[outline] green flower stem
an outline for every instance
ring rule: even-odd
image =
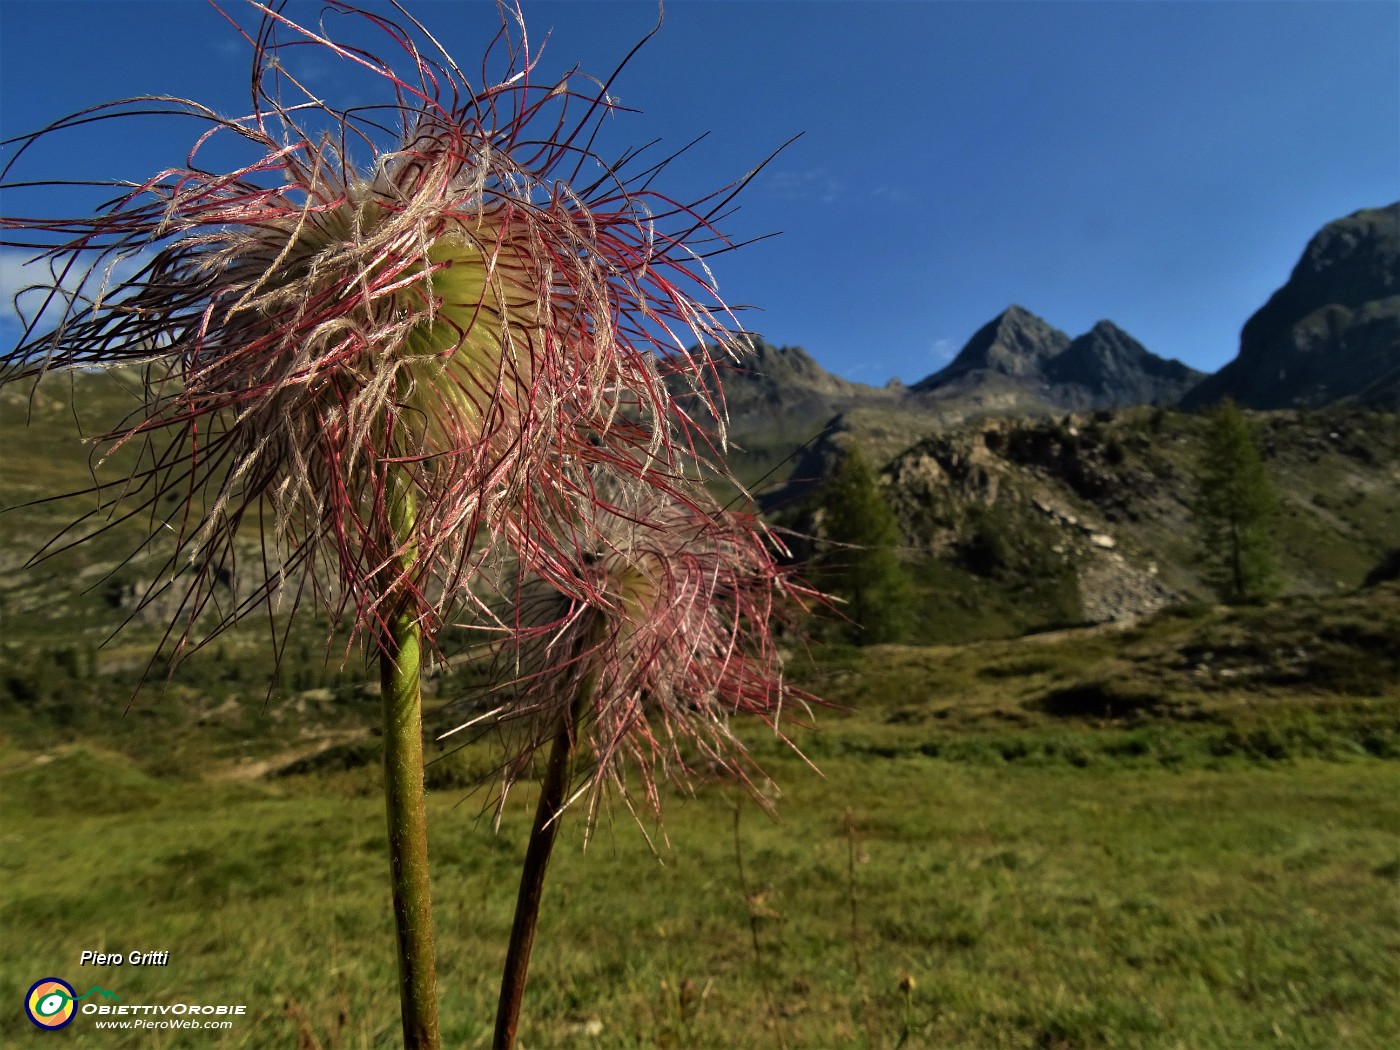
[[[384,723],[385,781],[393,903],[397,932],[403,1033],[406,1050],[437,1050],[441,1047],[437,1012],[434,933],[431,912],[422,740],[420,627],[407,601],[400,601],[391,618],[389,644],[381,649],[380,660]],[[414,494],[408,485],[402,485],[391,495],[390,520],[395,536],[408,537],[416,511]]]
[[[572,761],[577,742],[580,719],[591,702],[599,676],[595,668],[587,673],[553,740],[523,867],[498,1004],[493,1050],[513,1050],[547,868],[572,779]],[[592,650],[592,633],[583,644],[582,653]]]

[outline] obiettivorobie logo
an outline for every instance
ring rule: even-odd
[[[33,983],[26,996],[25,1003],[26,1014],[33,1024],[42,1029],[53,1030],[65,1027],[71,1023],[77,1012],[76,1003],[95,994],[107,999],[119,1001],[119,997],[113,992],[94,986],[79,997],[71,985],[59,978],[49,977]]]
[[[95,986],[79,996],[71,984],[57,977],[49,977],[33,983],[25,997],[25,1013],[35,1026],[44,1030],[55,1030],[68,1027],[78,1014],[90,1016],[95,1027],[129,1029],[233,1028],[235,1018],[247,1016],[247,1004],[180,1001],[160,1004],[124,1001],[112,991]],[[97,1001],[110,1000],[119,1005]]]

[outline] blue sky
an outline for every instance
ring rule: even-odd
[[[863,382],[914,381],[939,368],[979,326],[1014,301],[1074,335],[1109,317],[1158,353],[1213,371],[1235,355],[1240,325],[1286,277],[1312,233],[1331,218],[1400,198],[1400,5],[1392,2],[848,2],[670,0],[662,29],[624,72],[613,93],[643,113],[609,118],[616,142],[662,139],[676,148],[706,130],[710,136],[667,173],[666,187],[681,196],[707,191],[741,176],[785,140],[803,132],[748,188],[727,228],[739,239],[782,230],[781,235],[713,260],[727,300],[762,307],[742,320],[774,343],[803,345],[829,370]],[[24,132],[86,105],[127,95],[161,93],[192,97],[233,116],[247,110],[247,49],[215,10],[196,0],[0,0],[0,138]],[[136,177],[183,160],[194,124],[166,120],[133,125],[121,134],[95,126],[28,156],[13,178]],[[533,40],[551,31],[542,76],[575,65],[604,78],[656,19],[655,3],[523,3]],[[490,3],[408,2],[469,72],[497,21]],[[33,194],[8,192],[0,213],[75,212],[80,194],[54,205]],[[6,304],[20,268],[15,250],[0,253]],[[354,91],[319,58],[317,89]],[[292,3],[291,13],[313,16],[319,5]],[[13,338],[13,321],[0,315],[0,336]]]

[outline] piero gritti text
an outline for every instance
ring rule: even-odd
[[[169,951],[145,951],[135,950],[125,955],[119,952],[113,953],[106,953],[84,950],[80,955],[79,965],[112,966],[126,965],[141,966],[168,966]]]

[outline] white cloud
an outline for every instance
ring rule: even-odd
[[[884,185],[879,185],[872,190],[872,194],[875,198],[894,205],[905,205],[913,202],[913,196],[908,192],[900,188]]]
[[[842,179],[820,166],[803,170],[778,170],[768,173],[760,187],[772,196],[789,201],[815,202],[830,205],[847,196],[847,185]],[[903,206],[914,202],[914,196],[904,189],[889,185],[877,185],[868,192],[871,197],[888,205]]]
[[[17,337],[28,320],[42,309],[46,292],[30,289],[20,295],[21,290],[33,285],[51,285],[55,282],[45,262],[33,260],[33,254],[25,249],[0,248],[0,322],[7,337]],[[47,313],[55,317],[59,311],[51,307]],[[76,281],[69,281],[69,290],[76,285]]]
[[[33,257],[31,253],[23,249],[13,248],[0,248],[0,291],[7,303],[21,286],[43,279],[46,275],[46,270],[39,264],[28,266],[24,265]]]
[[[774,196],[791,201],[815,201],[825,204],[834,203],[843,193],[844,187],[840,179],[822,169],[809,169],[804,171],[772,171],[762,185],[765,190]]]
[[[62,315],[67,298],[80,290],[85,298],[92,299],[104,288],[113,289],[138,271],[149,257],[144,253],[110,263],[106,259],[87,277],[89,262],[81,260],[61,279],[51,271],[51,261],[38,258],[30,249],[0,248],[0,328],[6,341],[19,338],[28,323],[35,322],[35,332],[40,333],[57,322]],[[55,287],[62,289],[46,307],[49,290]]]
[[[932,356],[939,362],[944,363],[951,361],[956,354],[957,347],[954,341],[948,338],[940,338],[935,340],[931,347]]]

